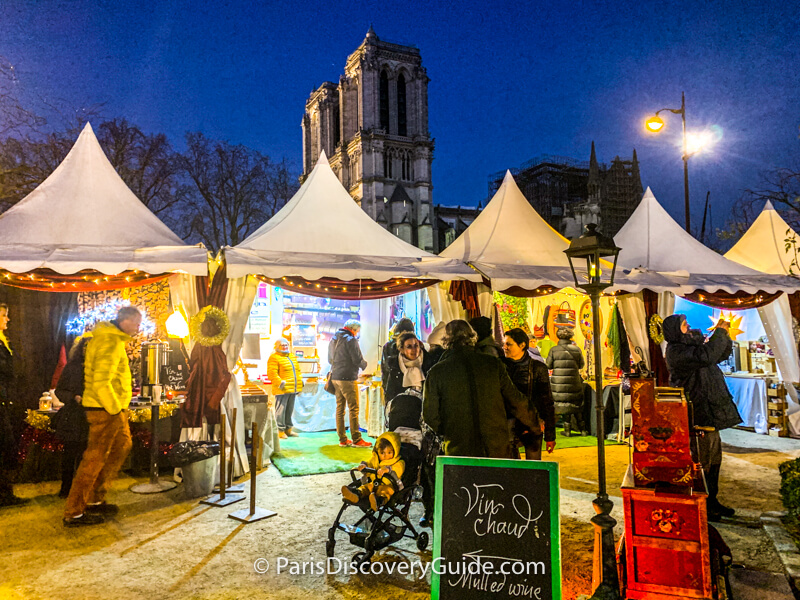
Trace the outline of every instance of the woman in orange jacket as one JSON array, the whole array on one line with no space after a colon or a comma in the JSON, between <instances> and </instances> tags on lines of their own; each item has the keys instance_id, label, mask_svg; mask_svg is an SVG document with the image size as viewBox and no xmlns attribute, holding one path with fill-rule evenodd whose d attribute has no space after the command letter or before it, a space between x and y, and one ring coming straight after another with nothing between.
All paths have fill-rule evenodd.
<instances>
[{"instance_id":1,"label":"woman in orange jacket","mask_svg":"<svg viewBox=\"0 0 800 600\"><path fill-rule=\"evenodd\" d=\"M272 391L275 396L275 402L276 418L279 430L279 437L283 439L290 437L298 437L297 433L293 431L292 416L296 396L303 387L302 376L296 358L290 354L290 343L285 338L281 338L275 342L274 353L268 358L267 372L272 385Z\"/></svg>"}]
</instances>

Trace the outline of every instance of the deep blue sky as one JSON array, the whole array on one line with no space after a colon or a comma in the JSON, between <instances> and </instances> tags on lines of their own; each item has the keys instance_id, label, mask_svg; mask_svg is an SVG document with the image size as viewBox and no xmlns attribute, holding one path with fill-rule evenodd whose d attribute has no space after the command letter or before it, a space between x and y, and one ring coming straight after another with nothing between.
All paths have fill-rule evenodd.
<instances>
[{"instance_id":1,"label":"deep blue sky","mask_svg":"<svg viewBox=\"0 0 800 600\"><path fill-rule=\"evenodd\" d=\"M419 46L429 77L430 132L436 141L433 169L435 203L473 205L486 197L488 175L544 153L587 160L592 139L602 162L639 152L643 183L683 223L683 184L679 145L680 116L668 115L666 133L646 138L641 125L643 117L659 108L680 106L681 91L686 93L689 130L718 125L723 136L712 152L690 159L690 178L694 222L699 224L706 192L710 189L716 227L721 226L730 205L744 188L758 185L762 173L770 168L800 165L800 41L800 10L790 1L666 2L657 7L648 2L410 2L113 2L4 0L0 5L0 52L17 68L19 94L27 104L45 113L47 104L73 108L104 103L104 117L124 117L151 133L164 132L180 147L184 132L195 130L301 164L301 119L307 94L325 80L337 81L347 56L361 43L371 23L380 38Z\"/></svg>"}]
</instances>

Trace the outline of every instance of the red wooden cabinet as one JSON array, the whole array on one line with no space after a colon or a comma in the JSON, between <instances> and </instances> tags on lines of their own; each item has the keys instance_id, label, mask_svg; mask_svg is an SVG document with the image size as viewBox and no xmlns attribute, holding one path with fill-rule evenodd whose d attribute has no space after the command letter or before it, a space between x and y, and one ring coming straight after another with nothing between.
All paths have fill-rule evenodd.
<instances>
[{"instance_id":1,"label":"red wooden cabinet","mask_svg":"<svg viewBox=\"0 0 800 600\"><path fill-rule=\"evenodd\" d=\"M713 599L713 594L706 508L707 495L700 480L700 489L660 488L636 487L633 467L629 466L622 488L625 522L624 554L626 598L631 599L653 600L685 598Z\"/></svg>"}]
</instances>

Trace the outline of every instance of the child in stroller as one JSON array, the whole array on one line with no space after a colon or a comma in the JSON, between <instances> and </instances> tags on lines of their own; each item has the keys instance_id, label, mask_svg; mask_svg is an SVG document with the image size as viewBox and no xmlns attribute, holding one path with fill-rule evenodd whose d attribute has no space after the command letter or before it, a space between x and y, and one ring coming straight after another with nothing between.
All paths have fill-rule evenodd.
<instances>
[{"instance_id":1,"label":"child in stroller","mask_svg":"<svg viewBox=\"0 0 800 600\"><path fill-rule=\"evenodd\" d=\"M402 486L401 479L406 464L400 455L400 437L394 432L382 434L376 441L370 462L363 461L356 469L363 472L368 467L367 482L354 490L347 486L342 486L342 495L345 500L356 505L362 498L368 498L370 506L373 511L377 510L379 504L384 504L393 495L398 483Z\"/></svg>"},{"instance_id":2,"label":"child in stroller","mask_svg":"<svg viewBox=\"0 0 800 600\"><path fill-rule=\"evenodd\" d=\"M390 440L396 455L398 448L400 460L394 464L404 463L403 469L399 474L394 466L388 477L379 478L379 487L387 486L390 490L384 490L383 498L372 493L368 495L361 490L364 485L375 486L374 479L378 477L378 469L362 465L350 471L352 482L342 489L343 503L332 526L329 530L326 551L328 558L333 556L336 542L335 535L338 530L348 534L350 543L364 550L354 554L353 562L356 566L364 562L369 562L375 552L406 538L415 539L418 550L425 551L430 539L426 532L418 532L409 521L408 514L412 501L421 496L421 488L417 485L421 463L419 420L417 416L416 425L418 437L413 429L397 426L394 431L383 434L376 442L371 462L380 467L380 457L376 455L381 439ZM341 522L344 512L353 506L364 512L352 526ZM400 394L387 407L387 424L392 424L390 406L406 394ZM406 425L410 423L407 419L403 419ZM374 505L369 501L374 498Z\"/></svg>"}]
</instances>

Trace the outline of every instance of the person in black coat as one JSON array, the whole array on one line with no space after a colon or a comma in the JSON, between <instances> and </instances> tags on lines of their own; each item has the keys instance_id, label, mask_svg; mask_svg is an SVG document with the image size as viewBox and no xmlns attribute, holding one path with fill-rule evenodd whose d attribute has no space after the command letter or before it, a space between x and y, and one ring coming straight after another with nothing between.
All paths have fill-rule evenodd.
<instances>
[{"instance_id":1,"label":"person in black coat","mask_svg":"<svg viewBox=\"0 0 800 600\"><path fill-rule=\"evenodd\" d=\"M14 408L11 398L11 386L14 379L13 354L5 334L9 320L7 304L0 304L0 506L12 506L26 503L28 501L14 495L12 484L12 475L17 466L17 445L13 426Z\"/></svg>"},{"instance_id":2,"label":"person in black coat","mask_svg":"<svg viewBox=\"0 0 800 600\"><path fill-rule=\"evenodd\" d=\"M357 336L362 326L359 321L352 319L346 322L343 327L336 332L328 348L328 360L331 366L330 379L333 386L336 399L336 429L340 440L339 445L343 447L353 446L360 447L372 447L370 443L362 439L358 421L359 403L357 384L359 370L366 368L367 364L360 349ZM344 423L345 406L349 415L349 422L352 440L348 440Z\"/></svg>"},{"instance_id":3,"label":"person in black coat","mask_svg":"<svg viewBox=\"0 0 800 600\"><path fill-rule=\"evenodd\" d=\"M503 347L505 354L504 362L512 381L519 391L527 398L530 405L536 409L543 425L544 433L541 428L533 432L517 420L513 419L513 432L516 437L525 447L526 460L541 460L543 438L548 452L552 453L556 446L554 401L552 396L548 370L545 364L533 358L528 351L529 345L529 337L520 327L506 331Z\"/></svg>"},{"instance_id":4,"label":"person in black coat","mask_svg":"<svg viewBox=\"0 0 800 600\"><path fill-rule=\"evenodd\" d=\"M62 457L62 481L59 496L65 499L69 494L73 478L85 450L88 438L88 424L82 404L81 404L84 386L84 358L86 346L92 334L88 333L76 340L69 354L69 358L59 378L55 392L56 396L64 405L54 417L56 435L64 444L64 453Z\"/></svg>"},{"instance_id":5,"label":"person in black coat","mask_svg":"<svg viewBox=\"0 0 800 600\"><path fill-rule=\"evenodd\" d=\"M429 370L436 362L434 355L424 349L423 345L413 332L403 332L395 340L395 351L388 359L384 356L382 363L382 384L384 391L384 402L387 404L399 394L410 388L416 388L421 392L422 384Z\"/></svg>"},{"instance_id":6,"label":"person in black coat","mask_svg":"<svg viewBox=\"0 0 800 600\"><path fill-rule=\"evenodd\" d=\"M699 330L691 330L684 314L674 314L665 319L663 325L664 337L668 344L665 357L670 376L670 386L683 388L693 410L693 425L712 429L698 439L699 459L705 472L708 489L707 507L709 520L718 520L720 516L734 516L735 510L721 504L717 498L722 455L719 431L739 424L741 419L718 363L723 362L731 354L732 344L728 331L729 323L721 318L707 341Z\"/></svg>"},{"instance_id":7,"label":"person in black coat","mask_svg":"<svg viewBox=\"0 0 800 600\"><path fill-rule=\"evenodd\" d=\"M382 348L381 357L381 367L382 385L384 393L385 401L388 402L390 398L387 398L387 383L392 366L399 353L397 342L397 338L403 333L409 332L414 334L415 328L413 320L403 317L395 325L391 337Z\"/></svg>"}]
</instances>

